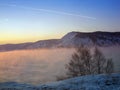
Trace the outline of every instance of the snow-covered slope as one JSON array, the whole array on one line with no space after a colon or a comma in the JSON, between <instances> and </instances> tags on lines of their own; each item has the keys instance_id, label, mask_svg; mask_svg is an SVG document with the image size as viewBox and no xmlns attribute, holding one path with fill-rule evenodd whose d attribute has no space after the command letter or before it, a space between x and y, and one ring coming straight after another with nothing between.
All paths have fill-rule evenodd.
<instances>
[{"instance_id":1,"label":"snow-covered slope","mask_svg":"<svg viewBox=\"0 0 120 90\"><path fill-rule=\"evenodd\" d=\"M107 46L120 45L120 32L93 32L89 33L77 32L71 32L67 34L62 38L60 39L43 40L42 40L35 42L31 43L15 44L0 45L0 51L18 50L19 49L28 49L43 48L47 48L62 47L76 47L82 45L80 44L90 46L96 45L101 46Z\"/></svg>"},{"instance_id":2,"label":"snow-covered slope","mask_svg":"<svg viewBox=\"0 0 120 90\"><path fill-rule=\"evenodd\" d=\"M62 39L61 45L66 46L78 46L82 44L85 45L89 45L87 46L91 45L106 46L116 45L120 45L120 32L99 32L87 33L75 32L71 32L69 33L62 38L61 41Z\"/></svg>"},{"instance_id":3,"label":"snow-covered slope","mask_svg":"<svg viewBox=\"0 0 120 90\"><path fill-rule=\"evenodd\" d=\"M53 39L49 40L44 40L38 41L34 43L33 43L27 47L27 49L38 48L50 48L54 47L61 42L59 42L59 39L58 39Z\"/></svg>"},{"instance_id":4,"label":"snow-covered slope","mask_svg":"<svg viewBox=\"0 0 120 90\"><path fill-rule=\"evenodd\" d=\"M69 33L62 38L61 41L60 46L67 47L74 47L82 45L80 44L85 45L93 45L93 43L91 39L86 35L85 37L80 37L83 35L81 34L79 38L78 36L80 33L81 32L71 32ZM83 32L83 34L84 34L84 33Z\"/></svg>"},{"instance_id":5,"label":"snow-covered slope","mask_svg":"<svg viewBox=\"0 0 120 90\"><path fill-rule=\"evenodd\" d=\"M91 75L78 77L74 78L61 81L51 83L39 85L35 86L26 84L21 84L13 82L0 83L0 90L9 90L7 89L12 90L120 90L120 74L114 74L110 75Z\"/></svg>"}]
</instances>

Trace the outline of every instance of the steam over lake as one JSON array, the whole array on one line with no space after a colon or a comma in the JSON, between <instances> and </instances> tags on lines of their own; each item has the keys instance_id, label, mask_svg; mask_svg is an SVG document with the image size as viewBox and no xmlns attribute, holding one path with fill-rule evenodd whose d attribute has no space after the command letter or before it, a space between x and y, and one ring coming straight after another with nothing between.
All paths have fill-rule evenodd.
<instances>
[{"instance_id":1,"label":"steam over lake","mask_svg":"<svg viewBox=\"0 0 120 90\"><path fill-rule=\"evenodd\" d=\"M47 49L29 50L22 50L6 52L0 52L0 82L14 81L18 82L27 83L37 84L49 82L54 81L56 80L56 76L60 75L64 75L66 71L65 68L65 64L70 60L71 56L75 50L76 49L70 48L59 48L57 49ZM109 47L105 48L100 48L106 56L107 57L112 58L114 59L115 67L116 72L120 72L120 47Z\"/></svg>"}]
</instances>

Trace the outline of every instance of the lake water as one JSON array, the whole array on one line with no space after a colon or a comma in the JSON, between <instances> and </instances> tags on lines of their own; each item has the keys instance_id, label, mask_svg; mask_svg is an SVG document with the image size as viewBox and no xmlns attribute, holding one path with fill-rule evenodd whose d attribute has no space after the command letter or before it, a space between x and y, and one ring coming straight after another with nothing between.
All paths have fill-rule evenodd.
<instances>
[{"instance_id":1,"label":"lake water","mask_svg":"<svg viewBox=\"0 0 120 90\"><path fill-rule=\"evenodd\" d=\"M69 49L65 48L60 48L56 49L47 49L29 50L22 50L6 52L0 52L0 82L4 82L13 81L24 83L38 84L42 83L51 82L56 80L56 76L63 75L64 75L66 71L65 66L66 63L70 60L71 56L75 50L73 48ZM118 72L120 69L120 48L118 47L112 47L108 48L101 48L105 55L110 58L110 57L114 59L115 65L115 70Z\"/></svg>"}]
</instances>

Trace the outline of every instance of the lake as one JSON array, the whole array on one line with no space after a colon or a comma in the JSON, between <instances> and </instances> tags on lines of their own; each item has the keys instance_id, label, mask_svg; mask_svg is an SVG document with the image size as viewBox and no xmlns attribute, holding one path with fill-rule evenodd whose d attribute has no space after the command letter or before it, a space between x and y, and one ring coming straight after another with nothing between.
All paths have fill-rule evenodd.
<instances>
[{"instance_id":1,"label":"lake","mask_svg":"<svg viewBox=\"0 0 120 90\"><path fill-rule=\"evenodd\" d=\"M43 49L25 50L20 50L5 52L0 52L0 82L7 82L9 81L14 82L12 81L24 83L37 84L45 83L49 82L56 81L56 76L63 75L65 75L66 70L65 68L65 64L70 60L71 56L75 51L75 49L73 48L58 48L54 49ZM103 53L104 53L106 57L113 58L114 60L115 66L115 70L116 72L120 72L120 47L103 47L105 48L100 48Z\"/></svg>"}]
</instances>

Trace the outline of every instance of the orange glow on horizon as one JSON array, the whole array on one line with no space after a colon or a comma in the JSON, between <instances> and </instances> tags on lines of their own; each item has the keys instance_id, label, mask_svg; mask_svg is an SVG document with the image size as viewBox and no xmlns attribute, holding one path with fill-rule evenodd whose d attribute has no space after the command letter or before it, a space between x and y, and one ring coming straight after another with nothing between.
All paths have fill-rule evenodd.
<instances>
[{"instance_id":1,"label":"orange glow on horizon","mask_svg":"<svg viewBox=\"0 0 120 90\"><path fill-rule=\"evenodd\" d=\"M21 35L13 35L1 34L0 37L0 44L7 44L12 43L10 44L22 43L29 42L33 42L41 40L54 39L59 39L63 36L65 35L63 34L49 35L34 35L36 36L30 35L23 35L25 36Z\"/></svg>"}]
</instances>

